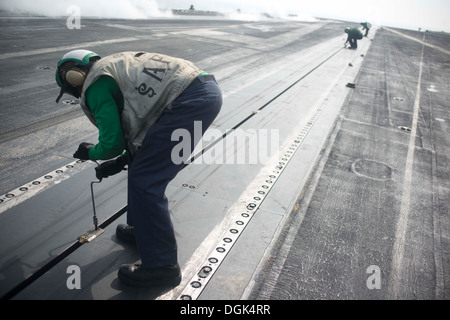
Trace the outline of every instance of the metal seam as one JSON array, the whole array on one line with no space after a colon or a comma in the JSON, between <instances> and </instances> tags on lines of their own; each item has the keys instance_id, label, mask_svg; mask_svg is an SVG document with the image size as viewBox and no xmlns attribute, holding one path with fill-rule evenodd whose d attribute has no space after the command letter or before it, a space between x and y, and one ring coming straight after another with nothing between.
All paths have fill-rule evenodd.
<instances>
[{"instance_id":1,"label":"metal seam","mask_svg":"<svg viewBox=\"0 0 450 320\"><path fill-rule=\"evenodd\" d=\"M230 251L251 220L289 162L300 146L322 111L323 107L319 106L303 128L300 131L296 137L281 153L282 155L276 165L270 169L271 173L266 173L258 177L256 184L261 185L255 193L242 197L248 200L242 204L242 207L238 208L234 214L229 225L225 229L228 231L224 232L198 271L189 281L185 287L178 296L177 300L196 300L200 295Z\"/></svg>"}]
</instances>

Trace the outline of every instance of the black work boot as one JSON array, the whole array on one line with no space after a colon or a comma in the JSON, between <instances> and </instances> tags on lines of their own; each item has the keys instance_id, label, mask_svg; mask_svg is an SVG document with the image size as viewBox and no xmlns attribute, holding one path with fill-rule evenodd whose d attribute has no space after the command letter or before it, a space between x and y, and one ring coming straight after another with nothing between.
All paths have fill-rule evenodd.
<instances>
[{"instance_id":1,"label":"black work boot","mask_svg":"<svg viewBox=\"0 0 450 320\"><path fill-rule=\"evenodd\" d=\"M134 227L126 224L119 224L116 229L116 235L118 239L124 242L132 244L136 244L134 232Z\"/></svg>"},{"instance_id":2,"label":"black work boot","mask_svg":"<svg viewBox=\"0 0 450 320\"><path fill-rule=\"evenodd\" d=\"M178 264L171 266L164 267L158 268L146 268L141 265L143 264L127 264L121 266L118 272L118 276L121 282L128 285L138 287L167 286L175 287L179 285L181 281L181 272Z\"/></svg>"}]
</instances>

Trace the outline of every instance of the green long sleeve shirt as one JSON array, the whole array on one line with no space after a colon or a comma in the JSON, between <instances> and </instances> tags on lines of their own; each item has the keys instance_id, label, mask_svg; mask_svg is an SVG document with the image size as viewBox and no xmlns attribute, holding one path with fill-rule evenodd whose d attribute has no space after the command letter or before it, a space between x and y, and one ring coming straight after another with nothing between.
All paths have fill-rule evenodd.
<instances>
[{"instance_id":1,"label":"green long sleeve shirt","mask_svg":"<svg viewBox=\"0 0 450 320\"><path fill-rule=\"evenodd\" d=\"M113 78L106 76L101 76L86 90L86 100L88 105L95 117L95 121L99 131L99 143L89 150L89 158L92 160L106 160L114 158L122 154L125 150L126 144L121 125L120 115L124 107L124 99L121 90Z\"/></svg>"},{"instance_id":2,"label":"green long sleeve shirt","mask_svg":"<svg viewBox=\"0 0 450 320\"><path fill-rule=\"evenodd\" d=\"M353 28L348 31L348 40L353 39L362 39L363 36L361 31L357 28Z\"/></svg>"}]
</instances>

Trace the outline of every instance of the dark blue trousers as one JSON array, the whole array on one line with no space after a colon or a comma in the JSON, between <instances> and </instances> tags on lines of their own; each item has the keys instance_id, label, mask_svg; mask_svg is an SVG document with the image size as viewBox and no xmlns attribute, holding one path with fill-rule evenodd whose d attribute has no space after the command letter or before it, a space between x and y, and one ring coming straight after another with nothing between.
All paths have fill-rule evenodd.
<instances>
[{"instance_id":1,"label":"dark blue trousers","mask_svg":"<svg viewBox=\"0 0 450 320\"><path fill-rule=\"evenodd\" d=\"M191 152L199 141L194 141L194 121L201 121L202 127L202 135L218 115L222 105L222 96L221 91L215 80L199 76L198 81L191 85L170 105L166 108L160 118L148 131L141 147L129 165L128 172L128 204L127 223L134 227L137 246L143 266L149 268L157 268L177 263L177 244L168 206L168 200L165 194L166 189L170 181L174 179L182 167L184 163L174 163L171 157L173 148L181 142L171 140L173 130L182 129L189 130L191 138Z\"/></svg>"}]
</instances>

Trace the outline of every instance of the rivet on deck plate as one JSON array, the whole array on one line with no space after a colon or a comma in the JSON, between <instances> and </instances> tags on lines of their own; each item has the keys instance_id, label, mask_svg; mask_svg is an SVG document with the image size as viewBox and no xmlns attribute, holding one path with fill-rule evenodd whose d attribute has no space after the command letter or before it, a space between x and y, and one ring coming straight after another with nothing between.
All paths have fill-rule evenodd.
<instances>
[{"instance_id":1,"label":"rivet on deck plate","mask_svg":"<svg viewBox=\"0 0 450 320\"><path fill-rule=\"evenodd\" d=\"M201 278L206 278L212 270L212 268L208 266L204 266L197 275Z\"/></svg>"},{"instance_id":2,"label":"rivet on deck plate","mask_svg":"<svg viewBox=\"0 0 450 320\"><path fill-rule=\"evenodd\" d=\"M251 203L247 205L247 209L249 210L253 210L256 206L256 204L252 203Z\"/></svg>"}]
</instances>

